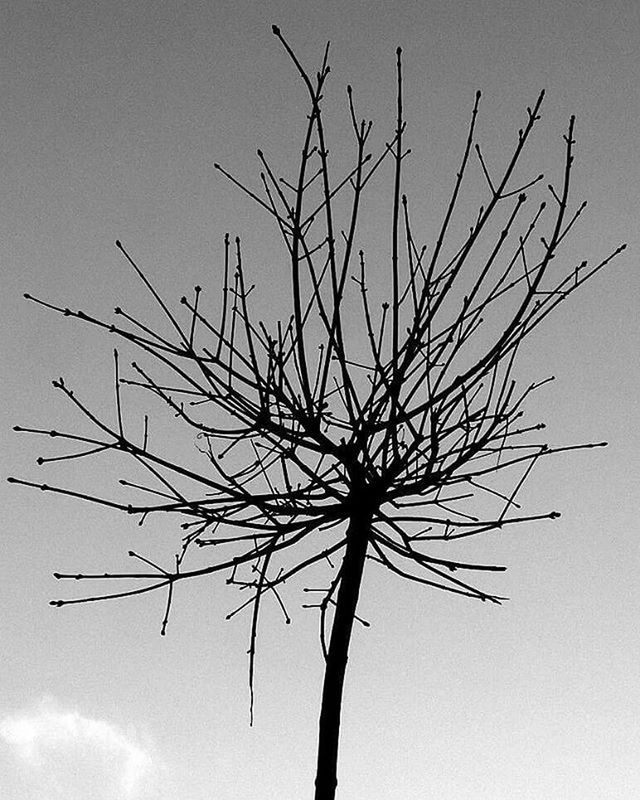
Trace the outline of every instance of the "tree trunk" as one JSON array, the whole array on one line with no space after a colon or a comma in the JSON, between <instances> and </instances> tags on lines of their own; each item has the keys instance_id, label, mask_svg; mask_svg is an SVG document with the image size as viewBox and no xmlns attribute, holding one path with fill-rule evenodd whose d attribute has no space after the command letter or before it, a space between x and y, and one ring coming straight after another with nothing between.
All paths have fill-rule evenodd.
<instances>
[{"instance_id":1,"label":"tree trunk","mask_svg":"<svg viewBox=\"0 0 640 800\"><path fill-rule=\"evenodd\" d=\"M343 688L349 648L367 549L370 518L356 512L350 521L347 533L347 543L333 621L324 678L319 727L317 770L315 784L315 800L334 800L337 786L337 769L339 734Z\"/></svg>"}]
</instances>

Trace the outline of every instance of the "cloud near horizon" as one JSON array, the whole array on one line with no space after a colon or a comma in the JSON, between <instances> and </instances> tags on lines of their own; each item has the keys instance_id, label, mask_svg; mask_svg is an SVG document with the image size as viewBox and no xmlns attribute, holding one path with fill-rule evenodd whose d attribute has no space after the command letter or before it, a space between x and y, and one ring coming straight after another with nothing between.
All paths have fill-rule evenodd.
<instances>
[{"instance_id":1,"label":"cloud near horizon","mask_svg":"<svg viewBox=\"0 0 640 800\"><path fill-rule=\"evenodd\" d=\"M45 699L35 706L0 719L0 738L10 749L29 788L33 787L34 796L41 800L135 800L146 795L152 773L152 759L136 740L134 735L124 731L114 723L85 716L78 711L63 708L50 699Z\"/></svg>"}]
</instances>

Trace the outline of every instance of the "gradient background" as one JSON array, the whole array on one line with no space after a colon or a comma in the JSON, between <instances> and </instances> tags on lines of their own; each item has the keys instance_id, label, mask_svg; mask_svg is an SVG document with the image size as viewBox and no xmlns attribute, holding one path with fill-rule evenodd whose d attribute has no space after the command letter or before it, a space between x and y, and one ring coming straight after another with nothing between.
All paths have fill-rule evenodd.
<instances>
[{"instance_id":1,"label":"gradient background","mask_svg":"<svg viewBox=\"0 0 640 800\"><path fill-rule=\"evenodd\" d=\"M269 26L277 22L305 63L315 70L327 38L332 44L329 106L338 141L347 121L344 86L352 82L359 112L377 121L378 142L392 129L395 47L403 45L411 164L426 229L441 213L459 160L474 91L484 90L478 134L496 165L541 88L547 88L544 116L529 152L531 172L558 173L568 115L578 114L574 199L591 203L565 252L568 259L602 258L622 240L631 246L614 266L566 304L528 344L519 372L527 382L554 373L560 378L529 404L532 420L545 419L551 444L608 439L610 448L558 457L537 468L521 496L531 513L559 508L562 518L484 540L468 551L510 566L493 588L513 599L502 607L487 606L403 583L370 565L360 607L372 629L357 628L352 647L343 721L339 792L341 800L404 798L451 800L623 800L640 796L640 698L638 489L640 472L638 213L640 209L640 7L636 1L312 2L111 2L18 0L1 11L2 344L1 429L4 473L71 486L83 483L82 463L39 468L33 463L44 443L11 432L12 424L77 427L77 418L48 382L60 374L106 411L112 405L112 339L22 301L23 291L104 316L120 301L132 310L152 308L112 242L120 237L168 297L176 298L200 282L217 301L223 232L243 235L249 268L267 310L282 294L282 276L263 215L211 167L215 160L257 186L256 146L284 167L296 152L305 94ZM3 483L0 635L0 797L12 800L229 800L252 796L285 800L311 799L322 670L315 612L301 609L297 593L289 594L290 627L268 608L258 643L256 725L249 729L247 678L248 617L223 620L238 598L219 580L188 585L178 592L167 638L159 637L164 596L56 610L46 603L75 589L53 581L53 570L119 568L128 548L143 541L134 520L94 507ZM157 534L175 531L168 520L155 527ZM112 484L112 473L85 478Z\"/></svg>"}]
</instances>

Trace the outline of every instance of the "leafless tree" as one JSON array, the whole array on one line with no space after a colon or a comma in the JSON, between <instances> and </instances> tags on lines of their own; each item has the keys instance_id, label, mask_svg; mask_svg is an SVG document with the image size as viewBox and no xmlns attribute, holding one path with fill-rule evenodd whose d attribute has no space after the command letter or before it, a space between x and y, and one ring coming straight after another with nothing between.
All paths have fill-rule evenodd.
<instances>
[{"instance_id":1,"label":"leafless tree","mask_svg":"<svg viewBox=\"0 0 640 800\"><path fill-rule=\"evenodd\" d=\"M94 436L29 427L15 429L68 442L74 450L40 462L94 458L116 450L148 471L149 483L120 482L137 493L131 503L15 478L8 480L118 509L143 521L161 512L184 519L176 561L166 568L133 551L128 554L142 566L137 571L94 574L55 573L56 578L119 584L114 591L51 602L58 606L164 591L168 597L161 631L164 635L177 584L188 578L222 575L248 596L239 608L250 609L249 684L253 719L253 681L259 614L265 596L274 597L290 621L280 591L289 578L326 563L327 584L305 589L315 594L325 672L319 726L315 800L330 800L336 793L339 729L345 670L365 563L374 560L400 577L469 598L499 604L504 598L479 588L469 577L506 568L433 555L434 542L447 542L559 516L557 512L525 514L515 498L534 465L551 454L605 443L552 447L539 440L542 424L525 425L522 412L529 395L551 378L518 389L512 376L519 345L557 306L623 250L624 244L598 263L561 263L558 252L587 204L572 208L569 191L575 141L573 116L564 137L564 172L545 188L540 175L517 186L514 173L539 118L544 93L531 105L500 172L490 169L474 136L481 94L476 94L460 165L437 237L429 246L421 244L413 230L402 178L406 155L401 50L397 49L397 104L394 132L377 150L369 147L372 124L357 117L350 86L346 94L355 145L352 164L338 179L333 176L323 115L323 96L329 73L327 45L319 72L310 75L276 26L273 30L305 85L310 104L296 172L281 177L260 149L260 188L251 188L217 164L216 168L268 213L282 235L290 282L291 315L275 324L255 320L240 242L225 236L222 309L217 322L203 312L200 286L173 311L120 241L116 245L152 295L174 333L167 335L119 307L112 322L25 295L37 304L118 336L162 369L163 379L135 361L129 379L121 376L119 353L115 350L115 422L100 417L60 377L53 384L95 428ZM160 437L151 435L147 415L135 435L123 411L124 386L142 388L163 403L196 439L203 463L196 469L162 451ZM357 242L368 189L388 177L390 250L383 256L389 286L383 303L372 300L367 257ZM473 162L480 166L486 198L456 242L451 239L464 181ZM347 320L360 313L363 342L346 334ZM192 551L212 552L216 555L202 564ZM531 200L529 194L542 190L547 200Z\"/></svg>"}]
</instances>

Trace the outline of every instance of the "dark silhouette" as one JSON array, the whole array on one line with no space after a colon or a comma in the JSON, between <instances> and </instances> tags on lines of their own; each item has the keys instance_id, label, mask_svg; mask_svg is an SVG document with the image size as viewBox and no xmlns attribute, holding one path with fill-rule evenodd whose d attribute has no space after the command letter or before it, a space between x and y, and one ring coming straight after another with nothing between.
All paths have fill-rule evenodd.
<instances>
[{"instance_id":1,"label":"dark silhouette","mask_svg":"<svg viewBox=\"0 0 640 800\"><path fill-rule=\"evenodd\" d=\"M159 296L148 277L120 242L116 245L158 303L172 336L116 307L114 323L27 296L36 303L113 334L148 357L160 373L133 361L133 377L121 378L119 352L114 350L115 424L100 417L60 378L54 385L96 429L93 437L46 429L17 427L19 431L55 437L80 449L42 462L121 452L147 472L147 483L120 482L136 492L128 502L14 478L8 480L119 509L145 523L158 512L182 516L182 540L173 564L165 567L131 550L141 569L125 573L56 574L56 578L127 584L113 592L51 602L59 606L160 591L168 595L161 633L165 632L176 587L184 579L221 573L247 597L239 609L250 608L249 683L253 716L253 676L261 601L273 597L290 621L280 592L287 580L313 565L327 562L328 585L308 588L319 610L321 647L326 663L320 721L315 800L335 798L341 704L349 648L366 560L379 562L400 577L494 605L503 599L466 578L506 568L448 558L428 546L558 516L557 512L525 514L515 498L534 465L553 453L605 444L597 443L552 447L538 440L543 425L523 422L525 399L551 377L518 390L512 374L519 345L558 305L623 250L624 244L598 263L562 264L559 250L586 204L571 208L569 196L574 144L574 117L570 119L564 141L564 169L557 182L542 188L542 174L517 186L513 174L538 120L543 92L529 109L500 172L490 169L474 136L481 94L476 94L460 165L436 241L423 246L415 235L403 186L405 139L401 49L397 50L397 104L394 135L376 151L368 149L372 124L357 117L350 86L346 93L356 148L352 166L338 180L332 176L322 105L329 68L327 47L318 73L309 74L275 25L273 31L289 56L308 92L309 110L296 173L281 178L259 149L261 189L250 188L217 164L216 168L268 213L281 233L290 273L291 316L272 325L254 318L240 240L225 236L223 302L217 323L202 312L200 286L177 312ZM203 463L199 469L164 452L146 417L134 427L123 413L124 386L142 388L164 404L196 439ZM381 304L371 299L370 262L357 232L369 186L382 183L389 166L389 251L383 256L389 286ZM464 179L475 161L484 177L486 200L469 220L462 238L452 243ZM214 548L215 557L203 564L187 556ZM345 325L359 313L361 339ZM530 190L545 192L547 201L530 200Z\"/></svg>"}]
</instances>

